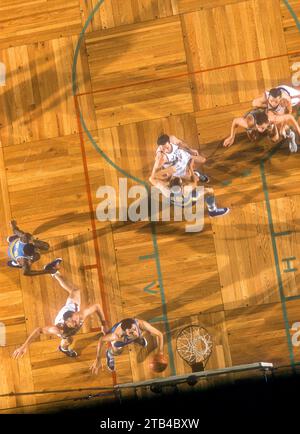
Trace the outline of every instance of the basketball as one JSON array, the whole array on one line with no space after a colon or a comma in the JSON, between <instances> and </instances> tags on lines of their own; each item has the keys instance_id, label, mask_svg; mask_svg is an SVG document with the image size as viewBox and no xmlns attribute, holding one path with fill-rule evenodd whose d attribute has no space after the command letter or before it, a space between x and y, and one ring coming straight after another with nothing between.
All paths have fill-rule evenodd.
<instances>
[{"instance_id":1,"label":"basketball","mask_svg":"<svg viewBox=\"0 0 300 434\"><path fill-rule=\"evenodd\" d=\"M150 363L150 368L153 372L157 372L158 373L162 372L167 368L168 364L168 363L166 359L163 355L159 354L156 354L152 359Z\"/></svg>"}]
</instances>

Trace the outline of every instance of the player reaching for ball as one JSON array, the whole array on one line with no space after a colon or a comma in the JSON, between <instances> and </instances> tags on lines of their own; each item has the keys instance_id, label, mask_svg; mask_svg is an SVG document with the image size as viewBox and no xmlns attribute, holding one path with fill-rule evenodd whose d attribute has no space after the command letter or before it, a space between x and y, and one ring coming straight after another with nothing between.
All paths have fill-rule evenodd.
<instances>
[{"instance_id":1,"label":"player reaching for ball","mask_svg":"<svg viewBox=\"0 0 300 434\"><path fill-rule=\"evenodd\" d=\"M162 370L162 365L164 369L167 365L163 355L163 335L160 331L144 320L133 318L127 318L117 323L108 331L106 335L100 337L97 348L97 353L96 358L90 368L91 372L94 374L98 374L99 368L103 368L101 356L102 350L105 343L109 343L111 344L110 348L106 350L106 360L107 368L111 371L115 371L115 356L121 354L124 347L132 343L136 343L145 348L147 347L147 341L142 332L148 332L157 339L157 354L152 364L154 370L156 368Z\"/></svg>"},{"instance_id":2,"label":"player reaching for ball","mask_svg":"<svg viewBox=\"0 0 300 434\"><path fill-rule=\"evenodd\" d=\"M96 313L101 324L100 327L100 332L104 334L108 327L102 307L100 304L94 304L89 306L84 309L80 310L81 302L81 292L72 282L68 282L66 278L61 274L59 270L62 259L57 259L45 267L51 275L68 294L68 297L65 304L58 313L52 325L39 327L33 330L26 340L23 345L16 349L13 354L13 358L17 359L23 357L32 341L39 337L41 334L58 336L61 340L58 350L60 351L68 357L77 357L77 352L73 349L70 348L73 341L73 336L79 332L87 318Z\"/></svg>"},{"instance_id":3,"label":"player reaching for ball","mask_svg":"<svg viewBox=\"0 0 300 434\"><path fill-rule=\"evenodd\" d=\"M231 133L229 137L224 140L223 147L229 147L234 143L237 129L242 128L246 130L248 137L250 141L256 141L265 134L266 134L273 143L277 143L284 139L288 144L291 153L296 153L298 149L298 146L296 142L296 135L294 129L300 137L300 126L296 120L292 115L274 115L273 112L260 109L255 109L248 113L242 118L235 118L232 123Z\"/></svg>"}]
</instances>

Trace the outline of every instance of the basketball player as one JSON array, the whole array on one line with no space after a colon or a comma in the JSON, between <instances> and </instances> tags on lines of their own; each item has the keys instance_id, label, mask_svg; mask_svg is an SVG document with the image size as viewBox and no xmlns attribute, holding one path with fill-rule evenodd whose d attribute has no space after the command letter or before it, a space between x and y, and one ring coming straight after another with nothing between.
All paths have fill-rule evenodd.
<instances>
[{"instance_id":1,"label":"basketball player","mask_svg":"<svg viewBox=\"0 0 300 434\"><path fill-rule=\"evenodd\" d=\"M280 86L273 88L269 91L265 91L261 96L253 100L252 107L260 108L264 108L278 115L287 114L292 114L293 107L297 106L300 102L300 89L296 89L285 85L280 85Z\"/></svg>"},{"instance_id":2,"label":"basketball player","mask_svg":"<svg viewBox=\"0 0 300 434\"><path fill-rule=\"evenodd\" d=\"M24 275L29 276L33 276L46 274L50 274L49 267L42 270L31 270L31 265L40 259L40 255L39 250L47 251L49 248L49 244L43 241L35 239L30 233L26 233L19 229L15 220L11 221L11 225L14 235L8 237L7 240L9 246L8 249L8 254L11 259L7 263L8 266L22 269Z\"/></svg>"},{"instance_id":3,"label":"basketball player","mask_svg":"<svg viewBox=\"0 0 300 434\"><path fill-rule=\"evenodd\" d=\"M234 143L237 128L242 128L246 130L249 139L252 141L258 140L264 133L275 143L283 139L287 139L290 151L293 152L297 152L296 134L289 126L293 126L300 136L300 126L292 115L275 115L271 112L260 109L255 109L246 114L243 118L237 118L233 120L231 131L231 135L224 141L223 146L228 147Z\"/></svg>"},{"instance_id":4,"label":"basketball player","mask_svg":"<svg viewBox=\"0 0 300 434\"><path fill-rule=\"evenodd\" d=\"M183 177L186 173L188 163L192 160L199 165L205 163L206 158L200 155L197 150L192 149L182 140L174 136L169 136L165 134L159 136L157 142L158 147L156 153L156 157L151 176L154 177L157 171L168 168L172 166L175 169L174 176ZM202 182L209 182L209 178L205 175L198 172L197 173Z\"/></svg>"},{"instance_id":5,"label":"basketball player","mask_svg":"<svg viewBox=\"0 0 300 434\"><path fill-rule=\"evenodd\" d=\"M194 170L194 163L192 160L188 165L185 177L178 177L174 175L175 170L171 167L168 171L168 177L164 179L159 176L159 171L156 177L150 177L149 179L152 185L158 188L162 193L166 197L171 197L171 203L172 201L172 196L174 195L173 203L182 206L187 206L196 202L200 197L201 193L196 190L196 188L199 184L199 178ZM226 215L231 210L228 208L218 208L216 204L214 192L213 188L209 188L205 187L204 190L205 198L205 202L208 209L208 213L210 217L218 217ZM170 196L171 192L176 187L179 192L174 193Z\"/></svg>"},{"instance_id":6,"label":"basketball player","mask_svg":"<svg viewBox=\"0 0 300 434\"><path fill-rule=\"evenodd\" d=\"M103 347L105 343L110 343L111 347L106 352L106 362L107 368L111 371L115 371L115 356L121 354L124 348L130 344L135 343L139 344L141 347L146 348L148 344L146 338L142 335L146 332L155 337L157 341L157 352L159 356L163 357L163 335L160 331L144 320L133 318L127 318L115 324L105 336L101 336L98 343L96 359L91 366L90 369L93 374L98 374L99 368L102 367L102 361L101 356Z\"/></svg>"},{"instance_id":7,"label":"basketball player","mask_svg":"<svg viewBox=\"0 0 300 434\"><path fill-rule=\"evenodd\" d=\"M54 325L36 328L30 335L21 347L15 350L12 357L17 358L22 357L27 350L31 342L36 338L42 334L58 336L61 340L60 346L57 348L68 357L77 357L77 352L69 347L73 341L72 336L78 333L87 317L96 313L101 324L101 333L104 333L107 328L104 314L100 304L94 304L81 311L80 312L81 299L80 290L71 283L67 282L58 270L60 262L58 261L54 261L47 266L47 267L52 277L56 279L60 286L67 291L69 295L64 306L62 308L57 315L54 321Z\"/></svg>"}]
</instances>

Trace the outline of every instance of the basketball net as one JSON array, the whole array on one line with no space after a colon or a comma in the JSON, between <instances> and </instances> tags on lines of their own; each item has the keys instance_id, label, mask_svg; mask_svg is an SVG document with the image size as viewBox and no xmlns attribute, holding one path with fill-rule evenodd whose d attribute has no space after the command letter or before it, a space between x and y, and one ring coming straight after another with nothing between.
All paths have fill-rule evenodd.
<instances>
[{"instance_id":1,"label":"basketball net","mask_svg":"<svg viewBox=\"0 0 300 434\"><path fill-rule=\"evenodd\" d=\"M186 327L180 331L177 337L176 345L176 349L181 358L187 362L192 368L193 373L204 370L206 364L212 352L213 346L212 338L204 327L193 325Z\"/></svg>"}]
</instances>

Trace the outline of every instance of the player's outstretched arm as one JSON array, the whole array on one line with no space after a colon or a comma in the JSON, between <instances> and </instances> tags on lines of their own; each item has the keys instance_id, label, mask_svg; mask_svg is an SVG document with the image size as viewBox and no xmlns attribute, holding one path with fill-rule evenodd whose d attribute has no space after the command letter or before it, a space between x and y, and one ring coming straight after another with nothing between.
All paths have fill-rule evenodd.
<instances>
[{"instance_id":1,"label":"player's outstretched arm","mask_svg":"<svg viewBox=\"0 0 300 434\"><path fill-rule=\"evenodd\" d=\"M232 123L230 136L227 138L225 140L223 144L224 147L228 147L232 145L234 142L236 134L237 129L240 128L247 128L247 123L245 119L243 118L235 118Z\"/></svg>"},{"instance_id":2,"label":"player's outstretched arm","mask_svg":"<svg viewBox=\"0 0 300 434\"><path fill-rule=\"evenodd\" d=\"M300 127L298 123L294 117L293 115L289 114L287 115L285 115L281 116L282 120L282 122L286 123L286 124L295 128L299 136L300 134Z\"/></svg>"},{"instance_id":3,"label":"player's outstretched arm","mask_svg":"<svg viewBox=\"0 0 300 434\"><path fill-rule=\"evenodd\" d=\"M156 156L154 164L149 180L152 184L152 180L154 180L156 176L157 171L162 168L163 165L165 161L165 159L164 155L160 152L158 152Z\"/></svg>"},{"instance_id":4,"label":"player's outstretched arm","mask_svg":"<svg viewBox=\"0 0 300 434\"><path fill-rule=\"evenodd\" d=\"M35 329L29 336L24 343L24 344L15 350L12 356L15 359L22 358L23 356L26 352L31 342L35 340L36 338L42 334L52 335L50 334L56 335L60 334L60 333L59 329L55 326L48 326L44 327L40 327Z\"/></svg>"},{"instance_id":5,"label":"player's outstretched arm","mask_svg":"<svg viewBox=\"0 0 300 434\"><path fill-rule=\"evenodd\" d=\"M267 106L267 100L265 94L264 94L260 96L259 97L254 99L252 103L252 106L256 108L266 108Z\"/></svg>"},{"instance_id":6,"label":"player's outstretched arm","mask_svg":"<svg viewBox=\"0 0 300 434\"><path fill-rule=\"evenodd\" d=\"M15 236L16 234L23 242L27 242L31 241L32 237L31 234L27 233L26 233L18 228L17 224L15 220L12 220L10 223L11 227Z\"/></svg>"},{"instance_id":7,"label":"player's outstretched arm","mask_svg":"<svg viewBox=\"0 0 300 434\"><path fill-rule=\"evenodd\" d=\"M103 369L101 356L102 358L102 350L105 344L106 343L111 342L117 339L117 338L114 333L110 333L108 334L100 337L98 343L97 348L97 352L96 357L94 361L90 367L90 370L92 374L97 375L101 366L102 370Z\"/></svg>"},{"instance_id":8,"label":"player's outstretched arm","mask_svg":"<svg viewBox=\"0 0 300 434\"><path fill-rule=\"evenodd\" d=\"M101 324L101 331L104 335L108 330L108 326L107 321L106 321L104 312L101 305L99 304L95 304L87 308L82 311L82 317L84 321L88 316L94 315L92 314L97 314L98 317Z\"/></svg>"},{"instance_id":9,"label":"player's outstretched arm","mask_svg":"<svg viewBox=\"0 0 300 434\"><path fill-rule=\"evenodd\" d=\"M159 330L154 327L149 323L147 321L141 320L139 319L138 321L140 328L142 331L146 331L148 332L157 339L158 348L158 352L159 354L163 354L163 335Z\"/></svg>"}]
</instances>

